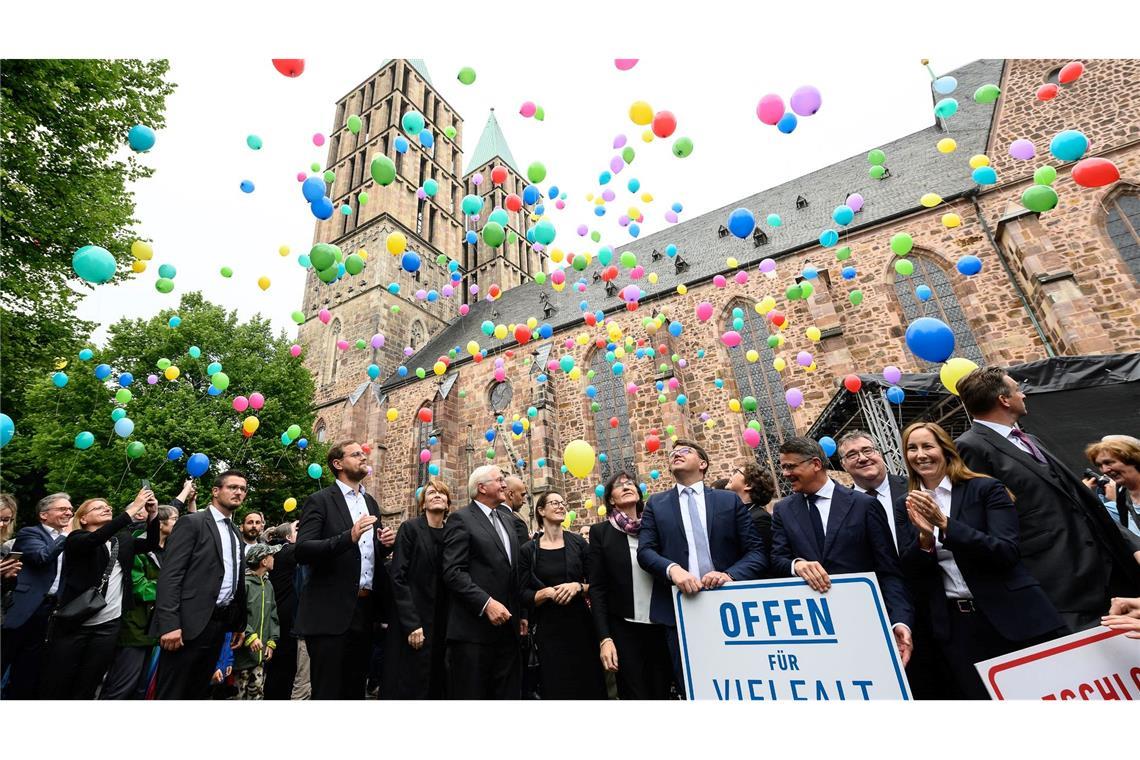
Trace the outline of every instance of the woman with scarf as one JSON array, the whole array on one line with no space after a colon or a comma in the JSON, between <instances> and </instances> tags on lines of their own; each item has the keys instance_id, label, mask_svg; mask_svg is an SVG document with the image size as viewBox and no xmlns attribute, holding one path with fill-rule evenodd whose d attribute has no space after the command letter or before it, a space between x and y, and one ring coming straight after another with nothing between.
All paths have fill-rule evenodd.
<instances>
[{"instance_id":1,"label":"woman with scarf","mask_svg":"<svg viewBox=\"0 0 1140 760\"><path fill-rule=\"evenodd\" d=\"M619 699L668 699L673 670L664 627L649 621L652 577L638 565L636 557L644 501L635 479L625 472L617 472L606 484L603 497L608 519L592 526L590 533L589 566L589 594L594 625L600 648L600 658L605 669L616 674Z\"/></svg>"}]
</instances>

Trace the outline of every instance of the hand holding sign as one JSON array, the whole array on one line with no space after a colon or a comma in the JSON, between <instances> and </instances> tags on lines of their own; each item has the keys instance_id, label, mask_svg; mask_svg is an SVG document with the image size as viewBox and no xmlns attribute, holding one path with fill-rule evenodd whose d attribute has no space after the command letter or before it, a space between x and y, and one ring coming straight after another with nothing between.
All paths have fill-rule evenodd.
<instances>
[{"instance_id":1,"label":"hand holding sign","mask_svg":"<svg viewBox=\"0 0 1140 760\"><path fill-rule=\"evenodd\" d=\"M821 593L828 591L831 585L830 578L823 566L818 562L801 560L794 563L794 568L795 574L804 579L812 589Z\"/></svg>"}]
</instances>

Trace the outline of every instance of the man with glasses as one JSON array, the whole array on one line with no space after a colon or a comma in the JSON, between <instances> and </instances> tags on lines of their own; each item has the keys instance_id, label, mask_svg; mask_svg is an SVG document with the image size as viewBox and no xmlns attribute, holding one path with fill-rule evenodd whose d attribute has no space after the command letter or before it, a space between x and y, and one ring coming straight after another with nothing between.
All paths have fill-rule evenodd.
<instances>
[{"instance_id":1,"label":"man with glasses","mask_svg":"<svg viewBox=\"0 0 1140 760\"><path fill-rule=\"evenodd\" d=\"M704 449L692 441L677 439L669 456L670 469L676 483L675 487L650 497L643 512L637 552L638 564L654 577L649 620L668 627L667 636L677 684L684 685L671 585L688 594L697 594L700 590L717 588L731 581L749 580L764 577L769 567L764 544L740 498L734 492L705 488L703 481L710 460Z\"/></svg>"},{"instance_id":2,"label":"man with glasses","mask_svg":"<svg viewBox=\"0 0 1140 760\"><path fill-rule=\"evenodd\" d=\"M42 498L36 507L40 525L24 527L16 535L12 551L22 553L22 565L11 606L5 614L3 625L2 658L3 672L11 665L8 686L4 693L6 699L31 699L37 695L44 641L49 619L55 607L63 558L63 545L70 528L73 511L69 495L65 493L55 493Z\"/></svg>"},{"instance_id":3,"label":"man with glasses","mask_svg":"<svg viewBox=\"0 0 1140 760\"><path fill-rule=\"evenodd\" d=\"M869 496L836 483L827 474L825 453L814 440L797 436L785 441L779 448L780 468L794 492L777 503L773 515L772 576L787 575L802 577L816 592L825 593L830 589L830 574L875 572L881 590L903 664L908 662L913 646L911 631L914 617L913 607L903 581L897 552L881 505Z\"/></svg>"},{"instance_id":4,"label":"man with glasses","mask_svg":"<svg viewBox=\"0 0 1140 760\"><path fill-rule=\"evenodd\" d=\"M311 495L304 504L296 538L295 559L310 572L299 597L295 631L304 638L309 660L313 700L364 699L380 604L379 596L388 580L383 562L396 538L391 528L375 529L381 514L375 499L365 492L362 483L369 473L368 455L357 441L337 442L328 452L327 463L336 480L333 484Z\"/></svg>"},{"instance_id":5,"label":"man with glasses","mask_svg":"<svg viewBox=\"0 0 1140 760\"><path fill-rule=\"evenodd\" d=\"M211 679L226 633L232 633L232 648L241 646L247 615L246 611L242 540L232 519L248 494L248 479L242 471L230 470L219 474L212 485L210 507L179 518L166 544L156 591L156 602L150 634L158 637L161 650L157 673L156 699L207 699Z\"/></svg>"},{"instance_id":6,"label":"man with glasses","mask_svg":"<svg viewBox=\"0 0 1140 760\"><path fill-rule=\"evenodd\" d=\"M861 430L853 430L840 437L837 448L842 467L852 478L858 490L876 499L883 509L892 537L892 542L898 551L898 536L893 505L897 499L906 495L908 488L906 477L888 473L884 459L869 433Z\"/></svg>"}]
</instances>

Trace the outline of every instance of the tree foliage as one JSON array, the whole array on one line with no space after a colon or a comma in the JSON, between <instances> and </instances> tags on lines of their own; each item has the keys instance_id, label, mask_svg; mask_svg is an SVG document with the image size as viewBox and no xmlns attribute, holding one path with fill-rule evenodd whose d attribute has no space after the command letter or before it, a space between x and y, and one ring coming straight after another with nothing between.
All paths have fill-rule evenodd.
<instances>
[{"instance_id":1,"label":"tree foliage","mask_svg":"<svg viewBox=\"0 0 1140 760\"><path fill-rule=\"evenodd\" d=\"M265 511L267 520L284 521L283 503L290 495L299 501L320 485L306 475L308 462L324 463L325 447L312 441L305 451L281 443L281 435L292 423L300 426L303 438L310 435L314 419L312 378L299 359L291 356L285 333L274 336L269 321L258 316L242 324L235 313L205 301L199 293L184 294L177 310L166 310L145 321L123 319L110 327L108 344L87 362L70 356L65 387L57 388L47 376L29 386L19 434L4 448L3 486L17 495L25 521L34 502L47 493L65 489L76 500L97 496L108 497L116 507L127 503L139 489L141 478L149 478L161 502L177 494L187 476L185 465L190 454L201 451L211 459L211 471L199 479L199 506L208 503L210 482L216 473L231 467L249 474L250 492L245 506ZM208 366L218 361L231 383L221 395L211 397ZM122 407L136 427L126 440L113 433L112 411ZM235 411L232 402L237 395L248 396L257 391L266 398L262 410ZM135 378L128 387L133 397L125 405L114 401L124 372ZM260 419L260 428L247 440L242 433L242 421L252 414ZM73 442L82 430L96 435L93 447L79 451ZM168 358L181 372L175 381L167 380L157 363ZM127 445L135 440L145 443L145 454L135 460L127 457ZM112 368L111 376L100 382L94 369L103 362ZM185 453L177 462L167 460L167 451L179 446ZM191 345L200 348L200 358L190 357ZM178 327L169 327L171 316L182 319ZM157 375L157 384L148 384L148 375Z\"/></svg>"},{"instance_id":2,"label":"tree foliage","mask_svg":"<svg viewBox=\"0 0 1140 760\"><path fill-rule=\"evenodd\" d=\"M0 266L0 302L4 313L0 325L0 347L6 404L18 414L22 405L14 401L36 376L50 370L58 356L73 355L94 326L76 318L75 308L87 286L75 278L71 268L72 253L86 244L98 245L110 251L120 264L119 278L128 274L136 204L128 185L153 173L126 146L127 131L140 122L156 130L164 126L165 100L175 87L163 78L169 67L166 61L60 59L34 60L4 60L0 66L0 237L4 262Z\"/></svg>"}]
</instances>

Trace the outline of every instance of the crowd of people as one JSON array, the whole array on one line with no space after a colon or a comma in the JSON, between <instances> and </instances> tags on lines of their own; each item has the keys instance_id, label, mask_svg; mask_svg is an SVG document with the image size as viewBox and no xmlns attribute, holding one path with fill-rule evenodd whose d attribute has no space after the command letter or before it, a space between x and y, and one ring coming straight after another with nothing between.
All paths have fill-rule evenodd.
<instances>
[{"instance_id":1,"label":"crowd of people","mask_svg":"<svg viewBox=\"0 0 1140 760\"><path fill-rule=\"evenodd\" d=\"M919 699L985 699L987 694L973 663L1101 624L1140 639L1140 526L1133 500L1140 492L1140 440L1112 435L1087 447L1090 466L1082 480L1018 425L1027 408L1017 382L1000 368L982 368L961 379L957 389L974 424L955 441L934 422L915 422L901 433L906 476L891 474L871 434L853 429L838 440L836 456L852 487L831 478L828 458L815 440L794 436L780 444L778 467L791 492L777 501L774 479L754 461L742 462L725 481L705 485L711 459L697 442L678 438L667 455L673 486L646 499L634 473L617 472L604 485L605 518L579 533L567 528L568 498L548 489L534 501L535 532L519 515L528 498L524 481L488 464L472 471L462 507L444 481L432 478L416 494L417 515L394 529L382 525L378 502L363 487L369 459L359 442L340 441L327 454L336 482L307 498L298 521L267 528L262 512L244 509L250 483L243 473L230 469L214 478L208 506L199 509L193 480L165 505L145 486L118 516L105 499L89 498L74 509L68 493L50 494L36 505L37 523L14 531L16 503L0 498L3 593L3 696L18 699L441 699L669 699L684 695L673 597L759 577L797 577L824 594L836 573L875 573L913 693Z\"/></svg>"}]
</instances>

